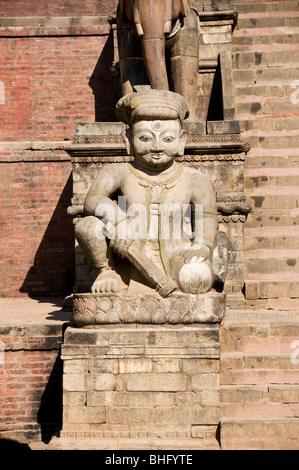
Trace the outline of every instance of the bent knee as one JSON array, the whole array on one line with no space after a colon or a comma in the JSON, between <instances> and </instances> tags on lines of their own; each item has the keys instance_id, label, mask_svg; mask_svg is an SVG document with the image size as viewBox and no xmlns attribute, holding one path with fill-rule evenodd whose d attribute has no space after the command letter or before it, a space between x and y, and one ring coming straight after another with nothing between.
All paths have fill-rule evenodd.
<instances>
[{"instance_id":1,"label":"bent knee","mask_svg":"<svg viewBox=\"0 0 299 470\"><path fill-rule=\"evenodd\" d=\"M90 237L102 238L103 236L103 229L104 225L103 222L96 217L94 216L87 216L80 220L75 226L75 237L79 240L83 238Z\"/></svg>"}]
</instances>

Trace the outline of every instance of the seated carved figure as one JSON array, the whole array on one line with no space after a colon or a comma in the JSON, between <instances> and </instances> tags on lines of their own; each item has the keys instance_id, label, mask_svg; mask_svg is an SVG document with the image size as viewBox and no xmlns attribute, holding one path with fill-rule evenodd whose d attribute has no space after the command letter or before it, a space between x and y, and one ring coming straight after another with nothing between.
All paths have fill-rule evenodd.
<instances>
[{"instance_id":1,"label":"seated carved figure","mask_svg":"<svg viewBox=\"0 0 299 470\"><path fill-rule=\"evenodd\" d=\"M135 156L134 162L107 165L102 168L87 194L84 205L84 217L75 225L75 235L82 249L97 272L97 277L92 287L92 293L143 292L154 288L165 298L176 290L187 293L200 294L208 292L224 271L224 265L218 245L218 221L214 192L206 176L199 171L176 162L176 157L183 155L188 135L182 129L182 121L188 117L188 109L185 99L180 95L170 92L147 89L127 95L118 102L116 112L119 119L129 126L124 137L128 153ZM124 283L117 266L127 265L126 277L131 267L135 273ZM119 263L121 257L124 261Z\"/></svg>"}]
</instances>

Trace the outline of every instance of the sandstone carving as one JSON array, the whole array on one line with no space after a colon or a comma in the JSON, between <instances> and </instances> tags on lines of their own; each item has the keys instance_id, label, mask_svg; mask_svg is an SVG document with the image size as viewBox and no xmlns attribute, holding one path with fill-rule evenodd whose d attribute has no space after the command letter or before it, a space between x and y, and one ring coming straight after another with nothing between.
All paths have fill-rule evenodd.
<instances>
[{"instance_id":1,"label":"sandstone carving","mask_svg":"<svg viewBox=\"0 0 299 470\"><path fill-rule=\"evenodd\" d=\"M82 249L98 274L92 288L92 294L147 293L155 294L154 288L163 299L175 292L197 295L206 294L217 284L223 285L226 269L226 235L218 230L218 216L214 192L207 178L199 171L177 162L176 157L183 155L188 135L182 128L182 123L188 116L188 105L181 95L165 91L151 90L147 88L125 96L117 103L117 117L128 126L124 138L128 154L134 156L133 162L103 166L85 198L83 209L84 217L76 221L75 234Z\"/></svg>"},{"instance_id":2,"label":"sandstone carving","mask_svg":"<svg viewBox=\"0 0 299 470\"><path fill-rule=\"evenodd\" d=\"M154 324L168 324L172 325L181 324L212 323L219 323L223 320L225 308L225 294L212 293L208 295L188 295L180 293L176 293L165 299L157 294L123 294L96 295L90 294L76 294L74 297L74 307L73 322L75 326L81 327L91 325L120 324L143 324L147 325Z\"/></svg>"}]
</instances>

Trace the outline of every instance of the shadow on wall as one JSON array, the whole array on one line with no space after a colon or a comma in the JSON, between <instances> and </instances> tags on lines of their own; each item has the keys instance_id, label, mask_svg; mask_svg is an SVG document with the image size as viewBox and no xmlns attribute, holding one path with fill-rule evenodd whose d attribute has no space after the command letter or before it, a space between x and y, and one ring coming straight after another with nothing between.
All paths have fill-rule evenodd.
<instances>
[{"instance_id":1,"label":"shadow on wall","mask_svg":"<svg viewBox=\"0 0 299 470\"><path fill-rule=\"evenodd\" d=\"M62 389L63 385L62 383L63 377L63 362L58 354L47 384L41 399L40 406L38 411L37 420L40 426L42 443L49 443L53 436L57 435L62 428L62 418L63 408L62 399L63 393Z\"/></svg>"},{"instance_id":2,"label":"shadow on wall","mask_svg":"<svg viewBox=\"0 0 299 470\"><path fill-rule=\"evenodd\" d=\"M72 293L74 284L75 262L75 248L73 223L72 218L67 215L67 208L71 202L73 188L72 179L71 174L63 190L57 205L36 253L33 266L30 269L20 289L20 292L25 292L31 297L56 296L66 296Z\"/></svg>"},{"instance_id":3,"label":"shadow on wall","mask_svg":"<svg viewBox=\"0 0 299 470\"><path fill-rule=\"evenodd\" d=\"M113 34L111 32L106 42L95 68L90 79L89 85L93 91L95 99L95 122L113 122L117 121L115 114L115 108L117 100L120 98L118 88L118 81L112 71L112 67L114 59L114 53Z\"/></svg>"}]
</instances>

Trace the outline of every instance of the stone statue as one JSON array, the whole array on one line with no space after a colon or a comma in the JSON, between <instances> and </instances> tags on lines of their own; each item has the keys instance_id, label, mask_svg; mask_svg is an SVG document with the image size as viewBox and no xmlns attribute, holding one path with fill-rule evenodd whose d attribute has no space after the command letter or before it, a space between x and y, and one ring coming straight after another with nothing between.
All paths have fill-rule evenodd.
<instances>
[{"instance_id":1,"label":"stone statue","mask_svg":"<svg viewBox=\"0 0 299 470\"><path fill-rule=\"evenodd\" d=\"M167 91L150 90L146 87L122 98L116 106L117 118L129 126L124 137L128 153L136 158L134 162L107 165L102 168L87 194L84 205L84 217L75 225L75 235L82 249L97 272L97 277L92 287L92 293L147 292L155 289L163 298L175 291L192 294L202 294L210 291L217 280L225 278L225 257L219 243L222 235L218 230L217 211L213 189L206 176L199 171L176 162L176 157L183 155L187 136L181 125L189 113L187 103L181 95ZM134 272L128 275L132 267Z\"/></svg>"},{"instance_id":2,"label":"stone statue","mask_svg":"<svg viewBox=\"0 0 299 470\"><path fill-rule=\"evenodd\" d=\"M189 104L190 119L195 119L196 109L197 81L199 54L199 20L197 12L202 6L202 0L120 0L117 15L117 22L119 57L122 91L124 95L133 92L133 86L149 83L153 89L168 90L181 94Z\"/></svg>"}]
</instances>

